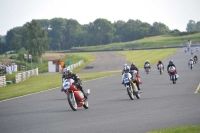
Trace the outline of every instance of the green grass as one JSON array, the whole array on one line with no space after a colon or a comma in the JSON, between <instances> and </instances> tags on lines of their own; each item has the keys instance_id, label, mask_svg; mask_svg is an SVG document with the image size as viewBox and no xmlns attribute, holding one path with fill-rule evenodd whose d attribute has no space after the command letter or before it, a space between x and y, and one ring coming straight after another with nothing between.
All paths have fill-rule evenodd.
<instances>
[{"instance_id":1,"label":"green grass","mask_svg":"<svg viewBox=\"0 0 200 133\"><path fill-rule=\"evenodd\" d=\"M198 126L177 126L165 129L152 131L146 133L200 133L200 125L196 125Z\"/></svg>"},{"instance_id":2,"label":"green grass","mask_svg":"<svg viewBox=\"0 0 200 133\"><path fill-rule=\"evenodd\" d=\"M147 50L138 50L124 51L117 52L119 53L126 56L126 60L130 62L135 63L137 67L142 68L143 68L145 60L149 60L150 64L152 65L157 63L159 59L160 60L166 59L165 58L170 56L175 53L178 49L174 48L175 49L163 49Z\"/></svg>"},{"instance_id":3,"label":"green grass","mask_svg":"<svg viewBox=\"0 0 200 133\"><path fill-rule=\"evenodd\" d=\"M61 73L59 74L40 74L37 76L33 76L28 79L28 80L21 82L17 84L8 85L0 88L0 100L11 98L24 95L49 89L61 86ZM163 50L149 50L129 51L123 51L117 52L124 55L127 57L126 60L132 62L134 61L139 67L143 67L143 64L147 57L151 63L152 64L157 63L158 59L163 59L173 54L178 49L167 49ZM80 60L84 59L84 64L77 68L73 69L73 73L78 73L79 77L84 81L115 74L119 73L121 72L111 72L91 73L79 73L79 71L85 68L87 64L88 64L96 59L92 52L85 52L81 53L68 53L67 56L70 57L74 57L69 59L71 59L71 60L75 59Z\"/></svg>"},{"instance_id":4,"label":"green grass","mask_svg":"<svg viewBox=\"0 0 200 133\"><path fill-rule=\"evenodd\" d=\"M8 85L4 87L0 87L0 100L21 96L28 94L29 94L46 90L51 89L56 87L60 87L62 82L61 81L62 74L41 74L39 75L30 77L29 79L24 81L17 84ZM120 72L103 72L99 73L78 73L78 76L83 80L81 81L85 81L101 77L103 77L119 73ZM84 83L83 86L84 88Z\"/></svg>"},{"instance_id":5,"label":"green grass","mask_svg":"<svg viewBox=\"0 0 200 133\"><path fill-rule=\"evenodd\" d=\"M114 43L105 45L92 46L82 47L74 47L71 49L75 49L87 51L98 50L107 50L118 49L135 48L133 49L142 48L148 48L157 47L174 46L185 46L188 40L192 40L193 43L200 42L200 33L196 33L196 34L187 35L183 36L169 36L171 35L165 36L157 36L145 38L139 40L127 42Z\"/></svg>"}]
</instances>

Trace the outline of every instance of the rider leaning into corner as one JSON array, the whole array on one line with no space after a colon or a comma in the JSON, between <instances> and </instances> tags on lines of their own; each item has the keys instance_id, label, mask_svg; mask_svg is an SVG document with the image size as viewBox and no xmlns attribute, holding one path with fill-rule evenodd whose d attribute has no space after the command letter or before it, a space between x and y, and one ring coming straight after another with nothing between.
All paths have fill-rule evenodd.
<instances>
[{"instance_id":1,"label":"rider leaning into corner","mask_svg":"<svg viewBox=\"0 0 200 133\"><path fill-rule=\"evenodd\" d=\"M75 85L77 88L81 88L80 89L84 95L84 98L87 99L87 97L84 90L83 89L82 85L81 80L78 76L79 75L77 75L70 70L66 68L64 68L62 77L62 81L64 81L66 79L73 79L75 81ZM63 91L63 90L64 89L60 90Z\"/></svg>"},{"instance_id":2,"label":"rider leaning into corner","mask_svg":"<svg viewBox=\"0 0 200 133\"><path fill-rule=\"evenodd\" d=\"M162 61L160 59L157 64L157 69L160 69L158 67L161 63L163 66L163 71L164 69L164 65Z\"/></svg>"},{"instance_id":3,"label":"rider leaning into corner","mask_svg":"<svg viewBox=\"0 0 200 133\"><path fill-rule=\"evenodd\" d=\"M130 69L131 76L133 74L131 72L134 70L136 70L139 77L139 70L134 63L132 63ZM138 82L137 80L135 81L139 91L140 91L140 94L142 92Z\"/></svg>"}]
</instances>

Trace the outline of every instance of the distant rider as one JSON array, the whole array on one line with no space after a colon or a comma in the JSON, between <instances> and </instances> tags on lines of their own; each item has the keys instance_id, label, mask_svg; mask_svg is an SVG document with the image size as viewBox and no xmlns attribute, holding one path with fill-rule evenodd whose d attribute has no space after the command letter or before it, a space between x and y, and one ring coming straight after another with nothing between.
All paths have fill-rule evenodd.
<instances>
[{"instance_id":1,"label":"distant rider","mask_svg":"<svg viewBox=\"0 0 200 133\"><path fill-rule=\"evenodd\" d=\"M164 69L164 65L160 59L157 64L157 69L159 69L158 65L159 66L161 63L163 67L163 71Z\"/></svg>"},{"instance_id":2,"label":"distant rider","mask_svg":"<svg viewBox=\"0 0 200 133\"><path fill-rule=\"evenodd\" d=\"M196 57L196 61L198 61L198 58L196 54L194 57L194 61Z\"/></svg>"},{"instance_id":3,"label":"distant rider","mask_svg":"<svg viewBox=\"0 0 200 133\"><path fill-rule=\"evenodd\" d=\"M149 61L150 60L146 60L144 64L144 70L146 68L145 65L148 64L149 64L149 69L151 69L151 67Z\"/></svg>"},{"instance_id":4,"label":"distant rider","mask_svg":"<svg viewBox=\"0 0 200 133\"><path fill-rule=\"evenodd\" d=\"M63 82L65 79L73 79L75 81L75 85L77 88L81 88L80 89L84 95L84 98L87 99L87 97L83 89L82 85L81 80L78 76L79 75L77 75L70 70L66 68L64 68L62 78ZM61 91L63 91L62 89Z\"/></svg>"},{"instance_id":5,"label":"distant rider","mask_svg":"<svg viewBox=\"0 0 200 133\"><path fill-rule=\"evenodd\" d=\"M193 65L194 63L194 62L193 58L190 58L188 62L189 67L190 65L190 61L193 61Z\"/></svg>"}]
</instances>

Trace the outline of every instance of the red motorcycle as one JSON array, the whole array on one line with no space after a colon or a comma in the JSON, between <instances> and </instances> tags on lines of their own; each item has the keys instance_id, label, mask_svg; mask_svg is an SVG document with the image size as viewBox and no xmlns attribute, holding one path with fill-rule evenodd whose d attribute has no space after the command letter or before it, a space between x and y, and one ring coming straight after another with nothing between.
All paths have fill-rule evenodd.
<instances>
[{"instance_id":1,"label":"red motorcycle","mask_svg":"<svg viewBox=\"0 0 200 133\"><path fill-rule=\"evenodd\" d=\"M68 102L70 106L72 109L72 110L76 111L78 107L85 107L83 108L87 109L89 108L88 99L85 99L83 94L81 90L75 86L74 81L73 79L66 79L63 83L62 87L63 87L62 89L67 95ZM90 93L90 89L88 89L86 93L87 97L88 97Z\"/></svg>"},{"instance_id":2,"label":"red motorcycle","mask_svg":"<svg viewBox=\"0 0 200 133\"><path fill-rule=\"evenodd\" d=\"M170 66L168 70L169 76L170 76L170 80L172 80L173 84L176 84L176 82L178 78L177 71L176 73L176 68L174 66Z\"/></svg>"}]
</instances>

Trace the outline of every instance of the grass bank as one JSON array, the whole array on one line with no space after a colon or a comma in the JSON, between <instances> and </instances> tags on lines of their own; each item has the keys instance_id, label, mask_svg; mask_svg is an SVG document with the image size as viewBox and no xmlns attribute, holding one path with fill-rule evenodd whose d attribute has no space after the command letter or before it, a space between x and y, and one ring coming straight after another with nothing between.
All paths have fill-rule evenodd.
<instances>
[{"instance_id":1,"label":"grass bank","mask_svg":"<svg viewBox=\"0 0 200 133\"><path fill-rule=\"evenodd\" d=\"M200 125L196 125L198 126L177 126L173 127L160 130L158 130L147 132L148 133L200 133Z\"/></svg>"},{"instance_id":2,"label":"grass bank","mask_svg":"<svg viewBox=\"0 0 200 133\"><path fill-rule=\"evenodd\" d=\"M159 47L176 46L186 46L188 40L192 40L192 42L193 44L198 43L200 43L200 33L195 33L197 34L193 34L182 36L169 36L171 35L159 36L149 37L138 40L127 42L113 43L105 45L92 46L80 47L73 47L72 50L80 50L87 51L100 50L104 50L121 49L125 49L130 48L128 49L146 48L154 48Z\"/></svg>"}]
</instances>

